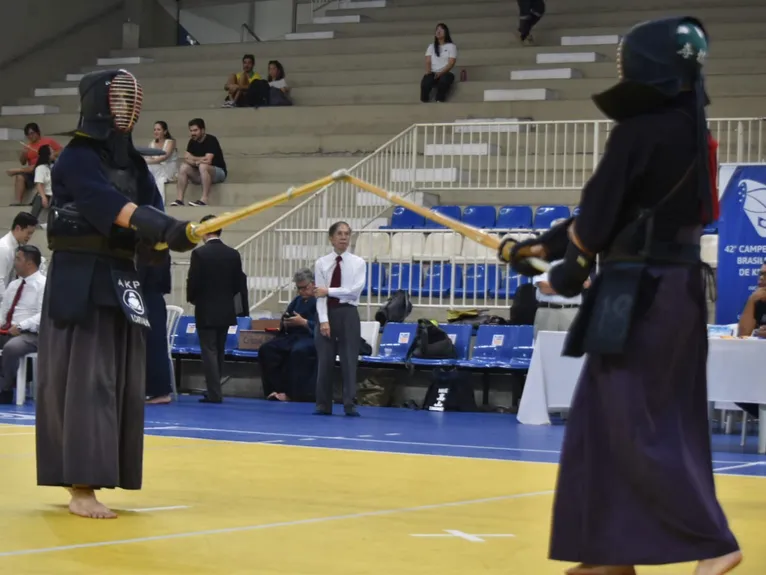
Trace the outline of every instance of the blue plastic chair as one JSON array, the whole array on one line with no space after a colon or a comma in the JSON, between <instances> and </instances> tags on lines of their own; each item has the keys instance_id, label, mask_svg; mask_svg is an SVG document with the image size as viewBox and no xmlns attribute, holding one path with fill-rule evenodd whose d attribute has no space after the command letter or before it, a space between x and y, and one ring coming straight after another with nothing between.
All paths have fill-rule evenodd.
<instances>
[{"instance_id":1,"label":"blue plastic chair","mask_svg":"<svg viewBox=\"0 0 766 575\"><path fill-rule=\"evenodd\" d=\"M469 264L466 268L465 276L462 281L462 286L453 288L453 293L456 299L461 299L464 297L469 299L474 298L482 298L486 297L488 288L487 275L487 268L490 267L496 270L496 266L488 266L485 264Z\"/></svg>"},{"instance_id":2,"label":"blue plastic chair","mask_svg":"<svg viewBox=\"0 0 766 575\"><path fill-rule=\"evenodd\" d=\"M546 229L550 228L553 221L561 218L565 219L571 217L570 210L567 206L559 205L551 205L547 206L540 206L535 210L534 225L534 229Z\"/></svg>"},{"instance_id":3,"label":"blue plastic chair","mask_svg":"<svg viewBox=\"0 0 766 575\"><path fill-rule=\"evenodd\" d=\"M496 219L496 211L494 206L485 205L487 206L477 205L479 206L468 206L464 208L462 216L463 223L479 228L491 228L495 227Z\"/></svg>"},{"instance_id":4,"label":"blue plastic chair","mask_svg":"<svg viewBox=\"0 0 766 575\"><path fill-rule=\"evenodd\" d=\"M573 208L572 212L572 216L578 216L580 211L580 208L581 207L577 206Z\"/></svg>"},{"instance_id":5,"label":"blue plastic chair","mask_svg":"<svg viewBox=\"0 0 766 575\"><path fill-rule=\"evenodd\" d=\"M502 270L499 270L500 275L500 280L497 284L498 288L495 288L495 280L494 276L489 277L489 287L488 292L491 298L497 297L501 299L512 298L515 294L519 286L524 284L531 283L531 278L513 273L505 274ZM498 270L498 266L493 266L495 270Z\"/></svg>"},{"instance_id":6,"label":"blue plastic chair","mask_svg":"<svg viewBox=\"0 0 766 575\"><path fill-rule=\"evenodd\" d=\"M706 235L714 235L718 234L718 223L717 221L709 224L703 229L703 234Z\"/></svg>"},{"instance_id":7,"label":"blue plastic chair","mask_svg":"<svg viewBox=\"0 0 766 575\"><path fill-rule=\"evenodd\" d=\"M471 358L457 362L457 366L475 369L496 369L500 368L511 369L513 353L519 334L519 328L524 326L498 325L483 325L478 328Z\"/></svg>"},{"instance_id":8,"label":"blue plastic chair","mask_svg":"<svg viewBox=\"0 0 766 575\"><path fill-rule=\"evenodd\" d=\"M407 264L393 263L380 289L376 284L372 285L372 291L373 295L377 295L388 296L392 293L400 289L411 292L421 286L422 282L421 264Z\"/></svg>"},{"instance_id":9,"label":"blue plastic chair","mask_svg":"<svg viewBox=\"0 0 766 575\"><path fill-rule=\"evenodd\" d=\"M528 370L530 365L533 350L534 332L533 326L518 326L519 328L511 362L512 369Z\"/></svg>"},{"instance_id":10,"label":"blue plastic chair","mask_svg":"<svg viewBox=\"0 0 766 575\"><path fill-rule=\"evenodd\" d=\"M258 357L258 350L242 350L238 349L239 330L247 330L251 329L252 321L251 317L239 317L237 320L237 336L233 349L226 352L234 357L241 358L254 359Z\"/></svg>"},{"instance_id":11,"label":"blue plastic chair","mask_svg":"<svg viewBox=\"0 0 766 575\"><path fill-rule=\"evenodd\" d=\"M237 324L229 327L225 344L225 354L231 354L238 346L239 330L242 329L242 326L245 321L247 326L243 328L248 330L251 324L249 316L244 318L237 318ZM240 321L244 319L244 322Z\"/></svg>"},{"instance_id":12,"label":"blue plastic chair","mask_svg":"<svg viewBox=\"0 0 766 575\"><path fill-rule=\"evenodd\" d=\"M177 355L198 355L201 353L199 340L194 316L182 316L178 323L175 336L173 339L172 354Z\"/></svg>"},{"instance_id":13,"label":"blue plastic chair","mask_svg":"<svg viewBox=\"0 0 766 575\"><path fill-rule=\"evenodd\" d=\"M423 228L425 224L425 218L422 216L403 207L396 207L392 213L390 226L382 226L378 229L402 229Z\"/></svg>"},{"instance_id":14,"label":"blue plastic chair","mask_svg":"<svg viewBox=\"0 0 766 575\"><path fill-rule=\"evenodd\" d=\"M371 285L374 293L382 287L386 285L386 276L385 267L378 262L373 262L370 267L369 272L366 277L366 284L361 293L361 295L365 296L369 294Z\"/></svg>"},{"instance_id":15,"label":"blue plastic chair","mask_svg":"<svg viewBox=\"0 0 766 575\"><path fill-rule=\"evenodd\" d=\"M408 352L414 341L417 325L416 323L387 323L384 327L378 347L378 354L374 356L361 356L360 361L364 363L377 364L402 364Z\"/></svg>"},{"instance_id":16,"label":"blue plastic chair","mask_svg":"<svg viewBox=\"0 0 766 575\"><path fill-rule=\"evenodd\" d=\"M411 363L416 366L452 366L456 365L458 361L467 359L469 355L469 351L473 326L465 324L440 324L440 326L453 340L458 358L452 359L439 359L411 358Z\"/></svg>"},{"instance_id":17,"label":"blue plastic chair","mask_svg":"<svg viewBox=\"0 0 766 575\"><path fill-rule=\"evenodd\" d=\"M461 221L461 210L460 206L441 205L430 208L431 210L456 220ZM428 229L446 229L446 227L431 220L427 220L424 226Z\"/></svg>"},{"instance_id":18,"label":"blue plastic chair","mask_svg":"<svg viewBox=\"0 0 766 575\"><path fill-rule=\"evenodd\" d=\"M410 294L414 296L430 297L435 298L447 296L452 286L452 264L433 263L427 269L421 286L413 287ZM459 285L462 280L462 266L458 265L455 270L455 283Z\"/></svg>"},{"instance_id":19,"label":"blue plastic chair","mask_svg":"<svg viewBox=\"0 0 766 575\"><path fill-rule=\"evenodd\" d=\"M533 212L530 206L519 205L515 206L504 206L500 208L495 227L502 229L527 229L532 228L533 218Z\"/></svg>"}]
</instances>

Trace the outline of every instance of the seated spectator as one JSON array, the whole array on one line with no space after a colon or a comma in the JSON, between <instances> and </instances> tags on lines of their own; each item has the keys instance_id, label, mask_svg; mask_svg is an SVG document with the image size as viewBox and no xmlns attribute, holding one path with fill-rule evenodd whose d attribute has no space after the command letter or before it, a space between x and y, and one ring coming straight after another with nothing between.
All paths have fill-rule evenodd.
<instances>
[{"instance_id":1,"label":"seated spectator","mask_svg":"<svg viewBox=\"0 0 766 575\"><path fill-rule=\"evenodd\" d=\"M292 102L289 95L290 89L286 81L284 68L279 61L273 60L269 62L268 82L270 87L269 92L269 106L291 106Z\"/></svg>"},{"instance_id":2,"label":"seated spectator","mask_svg":"<svg viewBox=\"0 0 766 575\"><path fill-rule=\"evenodd\" d=\"M165 199L165 183L176 180L178 171L178 156L176 147L176 143L169 131L167 123L163 121L159 121L154 123L153 132L154 138L150 143L150 148L155 149L162 150L164 154L156 156L149 156L145 158L147 164L150 171L154 177L159 191L164 203Z\"/></svg>"},{"instance_id":3,"label":"seated spectator","mask_svg":"<svg viewBox=\"0 0 766 575\"><path fill-rule=\"evenodd\" d=\"M441 23L436 26L434 42L428 46L426 53L426 73L421 82L421 102L430 102L432 90L436 89L436 102L445 102L448 92L454 81L454 76L451 71L457 60L457 48L452 41L448 27Z\"/></svg>"},{"instance_id":4,"label":"seated spectator","mask_svg":"<svg viewBox=\"0 0 766 575\"><path fill-rule=\"evenodd\" d=\"M743 337L747 337L754 336L766 339L766 264L761 266L756 288L748 299L741 314L738 326L738 336ZM754 418L759 418L759 404L741 403L735 404Z\"/></svg>"},{"instance_id":5,"label":"seated spectator","mask_svg":"<svg viewBox=\"0 0 766 575\"><path fill-rule=\"evenodd\" d=\"M177 198L170 206L184 206L184 195L190 179L195 183L202 185L202 195L200 200L188 202L192 206L206 206L209 201L209 196L212 185L224 182L227 176L227 169L222 150L216 137L206 133L204 120L196 118L189 122L190 139L187 146L184 161L179 168L177 183Z\"/></svg>"},{"instance_id":6,"label":"seated spectator","mask_svg":"<svg viewBox=\"0 0 766 575\"><path fill-rule=\"evenodd\" d=\"M254 71L254 66L255 60L253 54L246 54L242 60L242 71L231 75L228 80L225 89L228 93L227 97L224 103L223 107L257 107L266 105L268 100L268 84L259 74Z\"/></svg>"},{"instance_id":7,"label":"seated spectator","mask_svg":"<svg viewBox=\"0 0 766 575\"><path fill-rule=\"evenodd\" d=\"M50 166L52 162L51 158L52 152L51 147L46 145L40 147L34 173L34 181L36 188L36 194L32 203L31 214L40 221L40 215L42 211L49 209L50 199L52 195L51 172ZM39 224L45 229L47 224Z\"/></svg>"},{"instance_id":8,"label":"seated spectator","mask_svg":"<svg viewBox=\"0 0 766 575\"><path fill-rule=\"evenodd\" d=\"M35 169L38 160L39 150L42 146L49 146L51 150L51 162L55 160L62 148L60 144L51 138L47 137L42 137L38 124L34 123L29 123L23 128L28 141L24 146L24 150L20 155L21 168L12 169L7 171L7 175L13 177L15 181L15 203L10 205L16 206L23 205L23 198L25 191L35 187L34 177Z\"/></svg>"},{"instance_id":9,"label":"seated spectator","mask_svg":"<svg viewBox=\"0 0 766 575\"><path fill-rule=\"evenodd\" d=\"M530 30L540 21L546 9L545 0L517 0L519 8L519 25L518 32L521 43L527 45L531 45L535 42Z\"/></svg>"},{"instance_id":10,"label":"seated spectator","mask_svg":"<svg viewBox=\"0 0 766 575\"><path fill-rule=\"evenodd\" d=\"M314 273L309 269L302 269L295 273L294 282L299 295L290 303L282 319L279 336L261 345L258 356L261 367L264 393L268 400L289 401L314 401L317 359L314 343L314 331L316 323L316 299L313 294L314 288Z\"/></svg>"},{"instance_id":11,"label":"seated spectator","mask_svg":"<svg viewBox=\"0 0 766 575\"><path fill-rule=\"evenodd\" d=\"M38 271L42 258L39 249L34 246L22 245L16 252L14 266L18 278L10 283L0 306L0 344L2 351L0 358L0 404L12 404L19 363L27 354L37 352L38 336L46 277Z\"/></svg>"},{"instance_id":12,"label":"seated spectator","mask_svg":"<svg viewBox=\"0 0 766 575\"><path fill-rule=\"evenodd\" d=\"M31 239L38 225L38 220L31 213L25 212L19 212L14 218L9 232L0 239L0 298L4 298L4 293L12 281L16 279L15 262L16 254L20 246L26 245Z\"/></svg>"}]
</instances>

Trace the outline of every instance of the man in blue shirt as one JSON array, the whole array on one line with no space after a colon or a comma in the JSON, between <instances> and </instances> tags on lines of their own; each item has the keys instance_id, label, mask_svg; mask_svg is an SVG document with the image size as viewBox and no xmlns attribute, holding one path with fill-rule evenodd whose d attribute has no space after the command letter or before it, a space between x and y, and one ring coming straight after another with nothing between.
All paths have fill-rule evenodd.
<instances>
[{"instance_id":1,"label":"man in blue shirt","mask_svg":"<svg viewBox=\"0 0 766 575\"><path fill-rule=\"evenodd\" d=\"M316 299L313 295L314 285L314 275L310 269L302 269L295 273L294 282L299 295L290 303L283 317L279 335L261 346L259 350L259 361L261 366L264 394L269 400L288 401L314 401L316 373L316 352L313 339L316 322Z\"/></svg>"}]
</instances>

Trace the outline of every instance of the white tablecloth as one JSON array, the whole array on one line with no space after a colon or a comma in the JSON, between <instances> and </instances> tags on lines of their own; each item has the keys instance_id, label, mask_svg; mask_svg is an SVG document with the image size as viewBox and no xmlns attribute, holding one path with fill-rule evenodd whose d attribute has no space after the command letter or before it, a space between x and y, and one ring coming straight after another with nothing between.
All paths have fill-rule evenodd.
<instances>
[{"instance_id":1,"label":"white tablecloth","mask_svg":"<svg viewBox=\"0 0 766 575\"><path fill-rule=\"evenodd\" d=\"M525 385L518 412L518 421L523 424L541 425L550 424L549 411L564 410L570 407L573 394L585 358L562 357L561 352L567 332L540 332L537 336ZM766 400L766 378L764 374L764 355L766 351L766 340L752 339L711 339L709 340L708 373L708 396L710 402L742 402L760 404L762 413L760 431L759 452L766 450L766 423L764 419Z\"/></svg>"}]
</instances>

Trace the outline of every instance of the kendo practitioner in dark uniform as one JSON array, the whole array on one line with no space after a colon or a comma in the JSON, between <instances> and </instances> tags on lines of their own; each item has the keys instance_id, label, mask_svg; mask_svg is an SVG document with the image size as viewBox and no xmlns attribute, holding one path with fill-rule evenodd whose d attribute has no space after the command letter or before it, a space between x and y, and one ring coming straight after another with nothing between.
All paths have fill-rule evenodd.
<instances>
[{"instance_id":1,"label":"kendo practitioner in dark uniform","mask_svg":"<svg viewBox=\"0 0 766 575\"><path fill-rule=\"evenodd\" d=\"M145 384L145 334L149 323L135 261L152 262L167 257L167 252L153 249L162 242L175 251L191 251L190 224L172 218L159 209L161 198L144 160L133 145L131 133L141 111L142 89L133 75L122 69L87 74L79 84L81 107L78 129L57 160L52 175L52 202L47 231L51 257L42 311L38 356L38 387L36 427L38 485L67 487L71 495L70 512L87 518L113 518L115 514L95 498L95 490L107 488L140 489L142 484Z\"/></svg>"},{"instance_id":2,"label":"kendo practitioner in dark uniform","mask_svg":"<svg viewBox=\"0 0 766 575\"><path fill-rule=\"evenodd\" d=\"M635 566L698 561L695 575L720 575L733 569L743 558L716 497L707 412L706 362L708 347L705 285L711 270L701 263L699 243L702 227L717 217L713 146L703 109L708 105L701 68L707 49L707 35L701 22L693 18L670 18L636 25L622 40L618 58L619 83L593 98L602 113L616 121L599 165L582 192L579 214L535 239L501 245L500 258L528 277L539 273L529 257L564 261L550 269L549 281L556 292L568 298L580 293L599 256L599 271L566 338L563 356L587 356L574 396L563 446L553 512L550 559L581 563L566 573L581 575L635 575Z\"/></svg>"}]
</instances>

